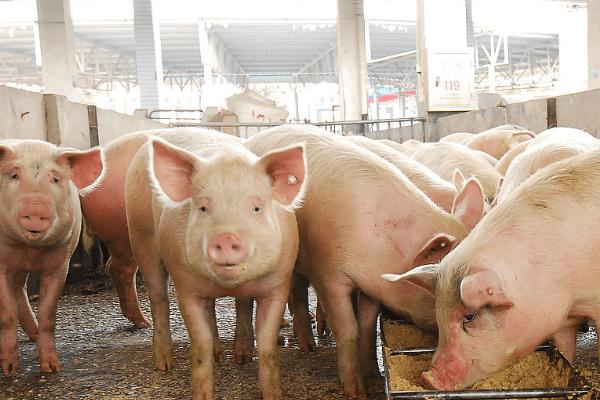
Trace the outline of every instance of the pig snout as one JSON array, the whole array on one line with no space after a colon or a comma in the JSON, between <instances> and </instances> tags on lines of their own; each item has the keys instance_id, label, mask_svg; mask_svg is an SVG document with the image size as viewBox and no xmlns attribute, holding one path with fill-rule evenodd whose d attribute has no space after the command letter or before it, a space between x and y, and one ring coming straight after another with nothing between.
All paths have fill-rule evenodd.
<instances>
[{"instance_id":1,"label":"pig snout","mask_svg":"<svg viewBox=\"0 0 600 400\"><path fill-rule=\"evenodd\" d=\"M433 368L429 371L422 373L421 378L422 382L427 388L439 390L449 390L458 389L464 385L464 381L469 371L469 362L462 357L450 354L437 357L434 361Z\"/></svg>"},{"instance_id":2,"label":"pig snout","mask_svg":"<svg viewBox=\"0 0 600 400\"><path fill-rule=\"evenodd\" d=\"M233 233L228 232L216 235L208 242L208 256L214 263L220 266L231 266L240 264L247 258L248 252L247 247L239 237Z\"/></svg>"},{"instance_id":3,"label":"pig snout","mask_svg":"<svg viewBox=\"0 0 600 400\"><path fill-rule=\"evenodd\" d=\"M20 208L17 215L19 225L27 232L30 239L35 239L41 237L41 234L45 233L52 224L53 218L48 206L38 202L25 202Z\"/></svg>"}]
</instances>

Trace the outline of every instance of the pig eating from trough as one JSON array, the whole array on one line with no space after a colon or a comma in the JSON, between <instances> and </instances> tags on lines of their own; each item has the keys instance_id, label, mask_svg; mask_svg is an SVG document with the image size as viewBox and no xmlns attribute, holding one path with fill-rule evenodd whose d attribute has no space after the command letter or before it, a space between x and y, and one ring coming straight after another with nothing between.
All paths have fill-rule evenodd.
<instances>
[{"instance_id":1,"label":"pig eating from trough","mask_svg":"<svg viewBox=\"0 0 600 400\"><path fill-rule=\"evenodd\" d=\"M554 163L539 171L524 182L488 213L466 239L443 259L439 265L425 265L401 275L384 277L396 281L407 281L435 293L439 340L432 367L423 377L428 386L439 389L459 389L470 385L528 355L549 337L569 360L574 358L577 325L588 319L600 324L600 284L597 277L600 272L598 243L600 239L600 150L596 150Z\"/></svg>"}]
</instances>

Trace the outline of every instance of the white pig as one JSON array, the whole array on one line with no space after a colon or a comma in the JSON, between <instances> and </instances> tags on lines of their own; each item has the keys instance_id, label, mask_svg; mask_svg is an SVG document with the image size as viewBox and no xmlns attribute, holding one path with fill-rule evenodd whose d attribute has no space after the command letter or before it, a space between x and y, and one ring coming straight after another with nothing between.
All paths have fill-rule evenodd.
<instances>
[{"instance_id":1,"label":"white pig","mask_svg":"<svg viewBox=\"0 0 600 400\"><path fill-rule=\"evenodd\" d=\"M563 354L571 361L575 353L577 325L589 318L600 327L600 265L597 260L600 256L600 148L587 153L554 163L534 174L487 214L469 236L437 265L426 265L399 276L386 276L392 280L409 282L435 293L439 340L431 371L424 373L423 378L428 386L439 389L461 389L525 357L544 341L551 338Z\"/></svg>"},{"instance_id":2,"label":"white pig","mask_svg":"<svg viewBox=\"0 0 600 400\"><path fill-rule=\"evenodd\" d=\"M180 147L169 144L175 142L167 134L151 139L138 152L131 164L125 181L125 199L132 250L148 287L154 320L154 358L169 357L170 345L168 330L167 272L171 275L182 314L191 339L192 391L194 399L214 399L213 342L217 339L211 327L212 299L225 296L255 298L257 303L256 318L257 343L259 359L260 388L264 399L283 399L277 355L277 335L290 290L293 269L298 247L298 234L294 211L302 200L304 183L307 178L303 145L295 144L274 150L259 158L238 143L196 143L190 139L177 141Z\"/></svg>"},{"instance_id":3,"label":"white pig","mask_svg":"<svg viewBox=\"0 0 600 400\"><path fill-rule=\"evenodd\" d=\"M478 221L483 212L483 194L476 180L470 179L455 199L452 215L437 206L393 165L372 153L357 146L336 135L302 126L285 125L263 131L246 140L245 145L257 154L266 154L273 149L299 141L305 142L310 173L304 205L297 213L300 238L300 247L296 270L309 278L323 305L337 344L339 377L346 397L366 399L366 393L363 374L368 377L378 373L375 351L375 326L380 304L399 314L408 315L422 326L431 326L434 321L432 296L408 284L400 285L392 284L379 279L379 274L388 271L402 272L432 260L439 259L455 244L459 242ZM355 288L362 291L359 303L359 320L354 313L351 297Z\"/></svg>"},{"instance_id":4,"label":"white pig","mask_svg":"<svg viewBox=\"0 0 600 400\"><path fill-rule=\"evenodd\" d=\"M439 139L440 142L452 142L460 144L464 144L475 136L475 134L474 133L464 132L456 132L458 133L453 133L445 136Z\"/></svg>"},{"instance_id":5,"label":"white pig","mask_svg":"<svg viewBox=\"0 0 600 400\"><path fill-rule=\"evenodd\" d=\"M361 136L345 136L346 139L378 155L395 166L414 184L439 206L448 212L451 212L454 198L457 192L455 186L446 181L422 164L399 152L395 151L387 146L377 141Z\"/></svg>"},{"instance_id":6,"label":"white pig","mask_svg":"<svg viewBox=\"0 0 600 400\"><path fill-rule=\"evenodd\" d=\"M413 159L423 164L444 179L448 181L452 181L456 169L460 170L466 177L476 177L480 183L487 198L491 202L495 196L499 181L501 177L494 167L489 162L487 155L479 151L468 148L460 144L448 142L439 142L437 143L429 143L421 145L418 149L412 156Z\"/></svg>"},{"instance_id":7,"label":"white pig","mask_svg":"<svg viewBox=\"0 0 600 400\"><path fill-rule=\"evenodd\" d=\"M57 304L67 275L69 260L77 244L81 228L81 213L79 195L93 190L102 179L102 151L97 148L86 151L59 148L49 143L36 140L8 140L0 142L0 201L2 205L0 239L0 365L4 374L15 374L19 364L16 322L17 318L31 340L37 340L37 355L43 372L60 371L61 367L56 351L54 334ZM38 309L39 326L27 300L26 282L30 272L38 272L40 276L40 301Z\"/></svg>"},{"instance_id":8,"label":"white pig","mask_svg":"<svg viewBox=\"0 0 600 400\"><path fill-rule=\"evenodd\" d=\"M540 169L557 161L575 156L597 148L600 142L588 133L577 129L567 128L553 128L542 132L532 140L524 143L529 143L527 149L515 157L504 177L496 198L496 203L501 201L518 186L523 183L526 179Z\"/></svg>"},{"instance_id":9,"label":"white pig","mask_svg":"<svg viewBox=\"0 0 600 400\"><path fill-rule=\"evenodd\" d=\"M511 128L509 129L502 129L506 126L501 126L484 131L477 134L464 143L467 147L485 152L497 159L499 159L513 147L524 141L530 140L536 135L532 132L525 129L516 130Z\"/></svg>"}]
</instances>

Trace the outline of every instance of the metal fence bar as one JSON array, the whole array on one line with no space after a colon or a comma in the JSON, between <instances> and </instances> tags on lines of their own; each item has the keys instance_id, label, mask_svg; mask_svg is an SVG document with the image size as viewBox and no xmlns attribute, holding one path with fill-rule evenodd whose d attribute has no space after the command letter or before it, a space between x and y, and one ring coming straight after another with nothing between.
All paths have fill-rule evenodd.
<instances>
[{"instance_id":1,"label":"metal fence bar","mask_svg":"<svg viewBox=\"0 0 600 400\"><path fill-rule=\"evenodd\" d=\"M400 134L399 141L403 142L402 129L410 125L411 138L416 138L415 135L417 134L415 124L421 124L421 135L424 140L425 134L424 126L425 118L395 118L372 120L329 121L312 123L312 125L318 126L330 132L338 134L342 134L346 126L354 126L354 130L366 136L379 138L382 125L387 127L387 135L388 139L393 140L392 130L397 126ZM231 128L234 134L244 138L249 137L249 133L251 129L260 130L284 124L285 123L261 122L246 123L234 122L202 122L198 120L184 119L169 123L169 127L201 127L219 130L224 133L226 128ZM302 123L297 123L293 125L302 125Z\"/></svg>"}]
</instances>

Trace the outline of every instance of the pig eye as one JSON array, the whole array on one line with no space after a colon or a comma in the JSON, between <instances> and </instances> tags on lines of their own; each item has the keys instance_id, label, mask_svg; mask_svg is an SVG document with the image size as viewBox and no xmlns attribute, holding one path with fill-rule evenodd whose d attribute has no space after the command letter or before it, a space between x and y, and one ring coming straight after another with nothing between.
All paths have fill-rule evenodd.
<instances>
[{"instance_id":1,"label":"pig eye","mask_svg":"<svg viewBox=\"0 0 600 400\"><path fill-rule=\"evenodd\" d=\"M13 172L9 173L9 175L10 179L14 180L18 180L19 176L18 176L17 172Z\"/></svg>"},{"instance_id":2,"label":"pig eye","mask_svg":"<svg viewBox=\"0 0 600 400\"><path fill-rule=\"evenodd\" d=\"M477 318L478 314L477 313L473 313L471 314L467 314L463 316L463 322L462 320L463 328L465 328L466 327L464 326L472 322Z\"/></svg>"},{"instance_id":3,"label":"pig eye","mask_svg":"<svg viewBox=\"0 0 600 400\"><path fill-rule=\"evenodd\" d=\"M262 206L258 205L254 205L253 208L254 213L260 213L261 209L262 211Z\"/></svg>"},{"instance_id":4,"label":"pig eye","mask_svg":"<svg viewBox=\"0 0 600 400\"><path fill-rule=\"evenodd\" d=\"M208 206L204 205L199 208L202 213L208 213Z\"/></svg>"},{"instance_id":5,"label":"pig eye","mask_svg":"<svg viewBox=\"0 0 600 400\"><path fill-rule=\"evenodd\" d=\"M58 177L52 176L51 179L52 183L56 183L55 184L59 183L60 179Z\"/></svg>"}]
</instances>

